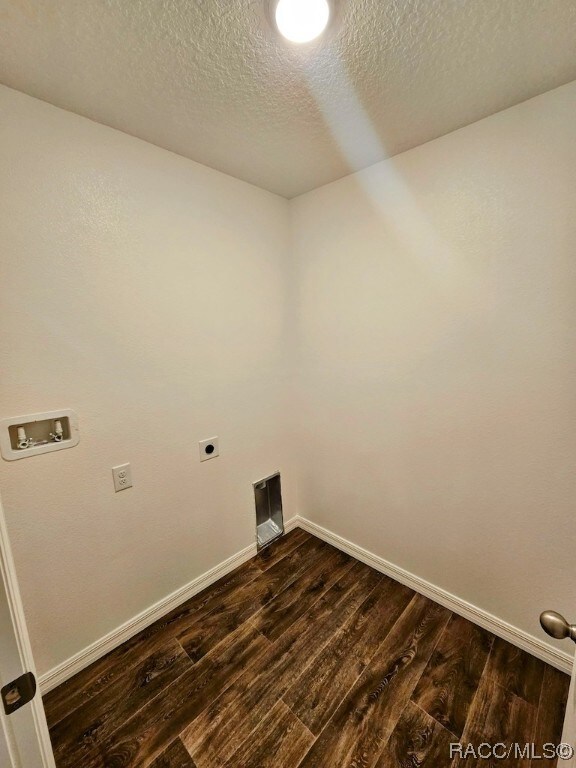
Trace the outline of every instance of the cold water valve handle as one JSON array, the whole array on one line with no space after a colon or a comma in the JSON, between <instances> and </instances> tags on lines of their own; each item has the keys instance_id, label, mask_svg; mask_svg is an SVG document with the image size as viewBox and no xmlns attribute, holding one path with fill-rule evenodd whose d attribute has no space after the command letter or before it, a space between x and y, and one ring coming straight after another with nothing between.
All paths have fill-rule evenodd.
<instances>
[{"instance_id":1,"label":"cold water valve handle","mask_svg":"<svg viewBox=\"0 0 576 768\"><path fill-rule=\"evenodd\" d=\"M60 420L55 420L54 425L55 431L54 433L50 432L50 438L55 441L59 442L63 440L63 430L62 425Z\"/></svg>"},{"instance_id":2,"label":"cold water valve handle","mask_svg":"<svg viewBox=\"0 0 576 768\"><path fill-rule=\"evenodd\" d=\"M576 624L569 624L567 620L560 614L554 611L544 611L540 617L540 623L545 632L552 637L556 639L562 639L569 638L576 642Z\"/></svg>"}]
</instances>

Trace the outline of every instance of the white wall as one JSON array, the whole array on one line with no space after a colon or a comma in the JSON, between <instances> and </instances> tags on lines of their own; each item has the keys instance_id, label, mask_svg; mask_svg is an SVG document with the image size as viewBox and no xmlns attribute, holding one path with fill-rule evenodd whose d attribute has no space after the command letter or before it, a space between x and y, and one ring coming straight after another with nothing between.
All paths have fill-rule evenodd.
<instances>
[{"instance_id":1,"label":"white wall","mask_svg":"<svg viewBox=\"0 0 576 768\"><path fill-rule=\"evenodd\" d=\"M0 87L0 352L2 417L69 407L80 415L81 442L77 448L9 463L0 460L0 481L39 673L43 673L254 540L252 481L281 467L287 518L297 512L536 636L539 611L552 606L573 617L576 606L571 544L576 538L576 259L576 135L576 84L571 84L304 196L291 203L165 151L10 90ZM110 467L130 460L135 488L114 495ZM219 434L222 457L199 464L197 440Z\"/></svg>"},{"instance_id":2,"label":"white wall","mask_svg":"<svg viewBox=\"0 0 576 768\"><path fill-rule=\"evenodd\" d=\"M307 448L301 476L302 513L313 521L524 630L542 638L537 619L541 609L555 608L576 616L574 557L576 522L576 83L572 83L294 200L291 205L299 298L302 443Z\"/></svg>"},{"instance_id":3,"label":"white wall","mask_svg":"<svg viewBox=\"0 0 576 768\"><path fill-rule=\"evenodd\" d=\"M81 442L77 448L12 462L0 461L0 484L38 669L41 674L255 540L252 481L282 468L286 517L294 514L294 477L285 441L287 354L285 290L288 240L288 204L285 200L153 146L8 89L0 87L0 211L1 247L0 320L1 413L3 417L69 407L79 413ZM110 467L126 461L132 464L134 488L114 494ZM221 458L199 464L197 441L218 434Z\"/></svg>"}]
</instances>

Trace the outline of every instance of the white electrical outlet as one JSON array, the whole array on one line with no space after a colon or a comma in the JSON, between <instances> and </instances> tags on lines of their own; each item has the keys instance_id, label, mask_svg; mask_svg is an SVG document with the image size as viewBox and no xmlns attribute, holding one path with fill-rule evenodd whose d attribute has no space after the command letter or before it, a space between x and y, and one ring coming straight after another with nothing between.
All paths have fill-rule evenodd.
<instances>
[{"instance_id":1,"label":"white electrical outlet","mask_svg":"<svg viewBox=\"0 0 576 768\"><path fill-rule=\"evenodd\" d=\"M129 463L112 468L115 491L117 492L133 486L132 485L131 468Z\"/></svg>"},{"instance_id":2,"label":"white electrical outlet","mask_svg":"<svg viewBox=\"0 0 576 768\"><path fill-rule=\"evenodd\" d=\"M219 456L219 437L213 437L213 438L204 440L199 442L200 462L205 461Z\"/></svg>"}]
</instances>

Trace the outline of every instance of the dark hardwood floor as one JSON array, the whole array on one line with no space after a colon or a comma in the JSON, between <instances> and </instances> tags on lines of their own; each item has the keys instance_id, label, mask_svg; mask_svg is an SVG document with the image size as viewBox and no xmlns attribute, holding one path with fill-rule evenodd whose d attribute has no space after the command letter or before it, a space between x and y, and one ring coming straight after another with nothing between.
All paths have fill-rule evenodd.
<instances>
[{"instance_id":1,"label":"dark hardwood floor","mask_svg":"<svg viewBox=\"0 0 576 768\"><path fill-rule=\"evenodd\" d=\"M553 760L482 760L450 758L451 743L477 745L481 742L559 743L569 677L462 618L298 529L44 697L57 768L298 768L489 768L494 765L551 768Z\"/></svg>"}]
</instances>

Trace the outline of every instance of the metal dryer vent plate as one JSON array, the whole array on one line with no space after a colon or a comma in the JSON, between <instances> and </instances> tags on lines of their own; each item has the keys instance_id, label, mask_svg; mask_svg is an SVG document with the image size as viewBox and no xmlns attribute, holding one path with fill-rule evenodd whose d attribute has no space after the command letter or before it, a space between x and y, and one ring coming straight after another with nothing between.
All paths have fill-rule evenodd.
<instances>
[{"instance_id":1,"label":"metal dryer vent plate","mask_svg":"<svg viewBox=\"0 0 576 768\"><path fill-rule=\"evenodd\" d=\"M257 547L259 551L284 534L280 471L276 473L253 484L255 497Z\"/></svg>"}]
</instances>

